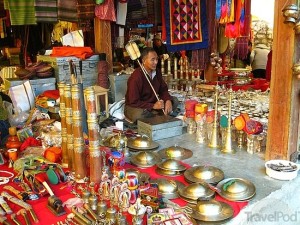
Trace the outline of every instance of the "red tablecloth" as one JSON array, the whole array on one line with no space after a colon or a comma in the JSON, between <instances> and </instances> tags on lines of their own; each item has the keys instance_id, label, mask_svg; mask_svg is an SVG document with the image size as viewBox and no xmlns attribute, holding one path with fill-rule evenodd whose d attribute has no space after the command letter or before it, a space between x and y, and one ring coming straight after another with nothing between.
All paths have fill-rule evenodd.
<instances>
[{"instance_id":1,"label":"red tablecloth","mask_svg":"<svg viewBox=\"0 0 300 225\"><path fill-rule=\"evenodd\" d=\"M39 221L38 225L39 224L46 225L56 224L58 221L62 221L66 218L66 214L58 217L53 214L47 207L49 195L42 197L38 200L32 201L26 201L31 204L38 217ZM74 195L70 193L70 188L65 183L61 183L57 185L52 185L48 182L49 185L57 197L64 202L70 198L74 198ZM156 174L155 170L156 166L144 169L138 168L141 172L148 173L152 179L158 178L173 179L177 180L187 185L188 184L184 179L183 175L174 177L163 176ZM216 200L228 203L234 210L234 217L240 212L240 210L248 204L248 202L234 202L224 199L220 196L216 194ZM1 172L3 170L12 172L12 169L7 167L7 165L0 166L0 176L7 176ZM14 213L17 213L21 207L15 205L8 201L9 206L10 206ZM188 204L184 200L177 198L171 201L173 201L181 206ZM5 185L10 185L14 187L19 190L21 190L17 183L11 182ZM125 168L137 168L134 166L126 163ZM22 216L16 217L24 224L25 224L24 220ZM128 221L131 221L131 216L127 213L125 214L128 218ZM0 190L2 193L4 185L0 185ZM67 214L71 212L66 208ZM10 222L10 215L9 214L7 217ZM7 192L14 196L14 194L11 194L9 191ZM189 164L185 166L190 167Z\"/></svg>"}]
</instances>

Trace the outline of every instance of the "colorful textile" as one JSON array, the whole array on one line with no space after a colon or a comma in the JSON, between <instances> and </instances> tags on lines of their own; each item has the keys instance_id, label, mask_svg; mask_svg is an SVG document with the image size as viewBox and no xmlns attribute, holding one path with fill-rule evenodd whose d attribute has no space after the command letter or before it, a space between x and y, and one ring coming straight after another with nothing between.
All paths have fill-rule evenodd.
<instances>
[{"instance_id":1,"label":"colorful textile","mask_svg":"<svg viewBox=\"0 0 300 225\"><path fill-rule=\"evenodd\" d=\"M77 1L75 0L58 0L57 4L58 6L58 19L64 21L72 22L76 22L78 21L77 14L77 10L76 5L77 7Z\"/></svg>"},{"instance_id":2,"label":"colorful textile","mask_svg":"<svg viewBox=\"0 0 300 225\"><path fill-rule=\"evenodd\" d=\"M165 18L166 24L167 45L168 51L174 52L182 50L190 50L206 48L208 47L208 32L207 28L206 7L206 0L165 0Z\"/></svg>"},{"instance_id":3,"label":"colorful textile","mask_svg":"<svg viewBox=\"0 0 300 225\"><path fill-rule=\"evenodd\" d=\"M35 0L34 4L35 8L35 15L37 19L37 22L57 22L58 20L57 4L57 0Z\"/></svg>"},{"instance_id":4,"label":"colorful textile","mask_svg":"<svg viewBox=\"0 0 300 225\"><path fill-rule=\"evenodd\" d=\"M10 12L10 15L11 25L34 25L38 22L36 20L35 13L34 0L8 0L8 8Z\"/></svg>"},{"instance_id":5,"label":"colorful textile","mask_svg":"<svg viewBox=\"0 0 300 225\"><path fill-rule=\"evenodd\" d=\"M95 16L95 7L96 5L94 0L77 0L77 11L78 17L80 20L84 20L93 19Z\"/></svg>"}]
</instances>

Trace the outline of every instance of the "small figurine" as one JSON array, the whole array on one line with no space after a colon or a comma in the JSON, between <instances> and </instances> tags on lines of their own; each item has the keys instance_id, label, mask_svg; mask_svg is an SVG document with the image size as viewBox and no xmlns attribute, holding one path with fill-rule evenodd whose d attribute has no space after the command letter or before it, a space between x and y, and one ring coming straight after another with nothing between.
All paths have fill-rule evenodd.
<instances>
[{"instance_id":1,"label":"small figurine","mask_svg":"<svg viewBox=\"0 0 300 225\"><path fill-rule=\"evenodd\" d=\"M110 196L110 194L111 180L109 178L108 173L107 175L106 170L104 170L101 178L100 188L102 189L103 193L103 199L105 200L109 200Z\"/></svg>"},{"instance_id":2,"label":"small figurine","mask_svg":"<svg viewBox=\"0 0 300 225\"><path fill-rule=\"evenodd\" d=\"M128 209L130 205L129 201L131 196L131 193L129 189L128 188L128 184L126 183L122 183L120 186L120 188L119 201L122 202L120 211L121 209L124 212L126 212Z\"/></svg>"}]
</instances>

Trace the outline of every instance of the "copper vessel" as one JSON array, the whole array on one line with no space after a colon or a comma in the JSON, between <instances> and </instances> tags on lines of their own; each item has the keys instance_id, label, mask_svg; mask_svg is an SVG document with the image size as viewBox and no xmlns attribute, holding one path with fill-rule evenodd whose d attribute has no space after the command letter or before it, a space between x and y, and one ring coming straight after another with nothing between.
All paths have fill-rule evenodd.
<instances>
[{"instance_id":1,"label":"copper vessel","mask_svg":"<svg viewBox=\"0 0 300 225\"><path fill-rule=\"evenodd\" d=\"M93 116L96 112L96 106L95 93L93 88L87 88L85 91L86 100L87 116L89 143L90 141L89 149L90 171L90 181L96 183L100 183L101 180L100 171L102 171L102 156L100 148L100 140L99 127L98 120Z\"/></svg>"},{"instance_id":2,"label":"copper vessel","mask_svg":"<svg viewBox=\"0 0 300 225\"><path fill-rule=\"evenodd\" d=\"M60 82L59 81L58 86L60 97L60 108L61 126L61 130L62 142L61 146L62 150L62 165L64 168L68 167L68 160L67 143L67 139L66 120L66 114L65 105L64 90L65 84L64 82Z\"/></svg>"},{"instance_id":3,"label":"copper vessel","mask_svg":"<svg viewBox=\"0 0 300 225\"><path fill-rule=\"evenodd\" d=\"M73 156L73 141L72 114L72 109L71 90L71 86L70 84L66 84L64 88L65 109L66 115L66 123L67 139L67 143L68 161L68 168L72 171L74 171Z\"/></svg>"},{"instance_id":4,"label":"copper vessel","mask_svg":"<svg viewBox=\"0 0 300 225\"><path fill-rule=\"evenodd\" d=\"M80 91L79 86L78 84L74 84L71 89L72 99L72 114L73 140L73 144L74 144L73 148L74 162L75 178L77 182L83 182L87 174L86 167L86 160L84 149L85 151L85 145L83 136L82 121L81 111L80 96Z\"/></svg>"}]
</instances>

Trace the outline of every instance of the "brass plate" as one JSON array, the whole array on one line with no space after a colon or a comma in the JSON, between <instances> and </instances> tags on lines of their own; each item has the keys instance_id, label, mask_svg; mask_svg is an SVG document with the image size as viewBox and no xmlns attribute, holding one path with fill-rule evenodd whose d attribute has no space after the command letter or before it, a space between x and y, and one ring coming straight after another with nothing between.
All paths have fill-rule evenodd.
<instances>
[{"instance_id":1,"label":"brass plate","mask_svg":"<svg viewBox=\"0 0 300 225\"><path fill-rule=\"evenodd\" d=\"M187 181L196 183L205 181L204 182L212 184L216 184L222 180L224 179L224 172L218 168L211 166L196 166L188 169L184 172L184 177L185 177Z\"/></svg>"}]
</instances>

